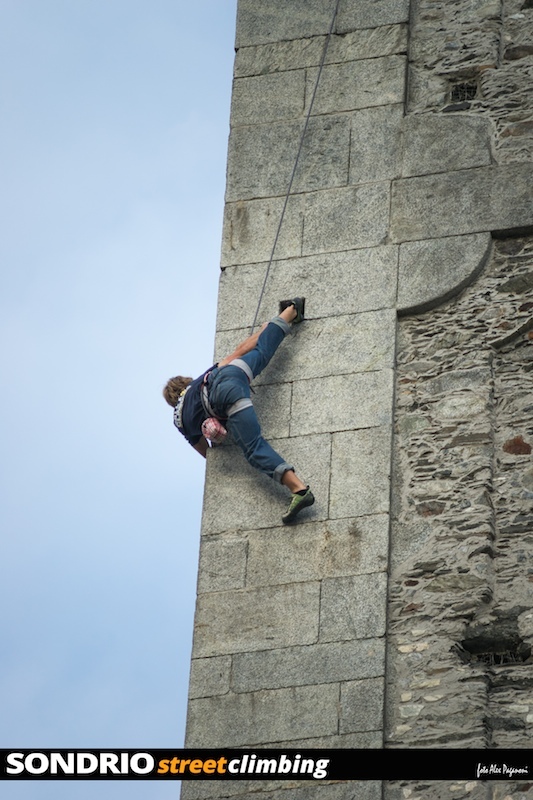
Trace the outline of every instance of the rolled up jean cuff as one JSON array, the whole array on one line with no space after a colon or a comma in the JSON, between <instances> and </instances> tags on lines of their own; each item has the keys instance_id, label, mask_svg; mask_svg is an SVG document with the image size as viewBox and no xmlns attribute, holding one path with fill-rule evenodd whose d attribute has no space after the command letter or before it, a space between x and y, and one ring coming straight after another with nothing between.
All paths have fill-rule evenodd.
<instances>
[{"instance_id":1,"label":"rolled up jean cuff","mask_svg":"<svg viewBox=\"0 0 533 800\"><path fill-rule=\"evenodd\" d=\"M252 400L246 397L238 400L229 407L226 412L228 418L232 416L242 410L253 405Z\"/></svg>"},{"instance_id":2,"label":"rolled up jean cuff","mask_svg":"<svg viewBox=\"0 0 533 800\"><path fill-rule=\"evenodd\" d=\"M244 371L250 382L252 381L254 376L252 371L249 365L243 359L237 358L229 362L228 366L234 366L239 368Z\"/></svg>"},{"instance_id":3,"label":"rolled up jean cuff","mask_svg":"<svg viewBox=\"0 0 533 800\"><path fill-rule=\"evenodd\" d=\"M291 326L285 320L278 316L276 316L270 320L270 322L279 326L283 330L286 336L291 330Z\"/></svg>"},{"instance_id":4,"label":"rolled up jean cuff","mask_svg":"<svg viewBox=\"0 0 533 800\"><path fill-rule=\"evenodd\" d=\"M295 471L294 466L285 462L278 465L275 469L272 476L275 481L281 483L283 476L286 471Z\"/></svg>"}]
</instances>

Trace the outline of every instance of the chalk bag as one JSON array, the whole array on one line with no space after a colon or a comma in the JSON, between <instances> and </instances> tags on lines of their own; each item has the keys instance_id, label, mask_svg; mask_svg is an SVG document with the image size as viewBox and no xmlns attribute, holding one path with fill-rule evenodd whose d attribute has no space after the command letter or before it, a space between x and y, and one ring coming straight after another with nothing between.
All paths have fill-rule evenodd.
<instances>
[{"instance_id":1,"label":"chalk bag","mask_svg":"<svg viewBox=\"0 0 533 800\"><path fill-rule=\"evenodd\" d=\"M227 435L227 431L220 421L217 418L211 417L205 420L202 424L202 432L205 438L213 445L221 445L225 440Z\"/></svg>"}]
</instances>

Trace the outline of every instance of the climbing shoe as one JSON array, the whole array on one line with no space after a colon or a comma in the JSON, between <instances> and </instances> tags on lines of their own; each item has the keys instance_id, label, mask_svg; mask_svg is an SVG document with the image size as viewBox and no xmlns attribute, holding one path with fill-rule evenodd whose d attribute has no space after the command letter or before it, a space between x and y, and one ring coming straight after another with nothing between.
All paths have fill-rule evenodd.
<instances>
[{"instance_id":1,"label":"climbing shoe","mask_svg":"<svg viewBox=\"0 0 533 800\"><path fill-rule=\"evenodd\" d=\"M294 493L291 502L287 511L282 517L283 524L287 524L293 522L297 515L305 508L314 504L315 500L314 496L308 486L302 495L302 493Z\"/></svg>"},{"instance_id":2,"label":"climbing shoe","mask_svg":"<svg viewBox=\"0 0 533 800\"><path fill-rule=\"evenodd\" d=\"M300 323L304 320L305 302L305 298L298 297L288 300L280 301L279 308L280 315L282 311L291 306L295 308L297 314L291 324L296 324Z\"/></svg>"}]
</instances>

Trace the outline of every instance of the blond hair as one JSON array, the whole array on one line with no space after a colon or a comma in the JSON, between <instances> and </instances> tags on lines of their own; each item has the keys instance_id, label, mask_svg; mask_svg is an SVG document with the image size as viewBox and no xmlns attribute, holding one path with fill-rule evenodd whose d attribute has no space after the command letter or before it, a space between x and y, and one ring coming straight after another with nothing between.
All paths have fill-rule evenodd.
<instances>
[{"instance_id":1,"label":"blond hair","mask_svg":"<svg viewBox=\"0 0 533 800\"><path fill-rule=\"evenodd\" d=\"M193 379L189 377L177 376L169 380L163 390L163 395L166 401L170 406L175 407L177 404L181 394L192 381Z\"/></svg>"}]
</instances>

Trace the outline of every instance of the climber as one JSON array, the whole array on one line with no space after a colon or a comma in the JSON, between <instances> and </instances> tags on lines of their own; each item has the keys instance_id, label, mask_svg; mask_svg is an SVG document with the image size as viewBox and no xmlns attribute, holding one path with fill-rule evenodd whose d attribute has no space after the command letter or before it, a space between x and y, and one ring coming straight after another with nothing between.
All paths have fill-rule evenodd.
<instances>
[{"instance_id":1,"label":"climber","mask_svg":"<svg viewBox=\"0 0 533 800\"><path fill-rule=\"evenodd\" d=\"M304 297L280 302L280 313L259 331L251 335L230 354L194 380L188 377L176 376L168 381L163 391L163 395L168 404L174 408L174 424L196 451L205 457L209 446L222 443L227 430L242 450L249 464L288 488L292 493L291 502L281 521L286 524L293 522L300 511L314 503L314 497L310 489L296 474L293 466L285 461L262 436L260 426L251 400L250 383L267 365L293 324L300 324L304 318Z\"/></svg>"}]
</instances>

